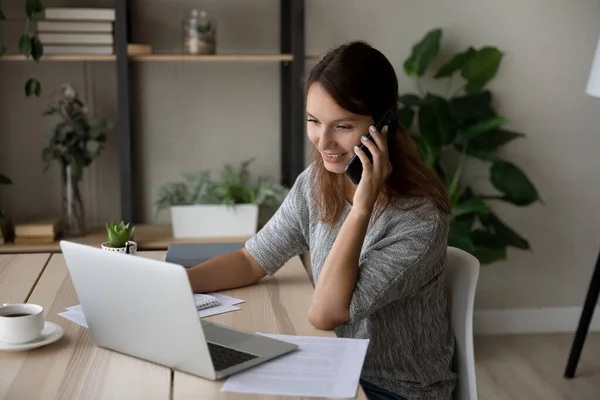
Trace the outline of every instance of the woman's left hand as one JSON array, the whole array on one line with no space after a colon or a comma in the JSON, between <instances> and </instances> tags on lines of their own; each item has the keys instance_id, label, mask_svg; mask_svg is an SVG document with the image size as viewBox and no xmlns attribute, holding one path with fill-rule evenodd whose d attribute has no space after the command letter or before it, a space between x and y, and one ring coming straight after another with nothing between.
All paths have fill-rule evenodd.
<instances>
[{"instance_id":1,"label":"woman's left hand","mask_svg":"<svg viewBox=\"0 0 600 400\"><path fill-rule=\"evenodd\" d=\"M380 192L392 170L392 166L389 157L389 153L387 145L387 126L383 128L382 132L376 131L374 126L370 126L370 133L373 138L375 143L363 136L361 140L369 150L373 157L373 163L370 162L366 154L356 146L354 150L361 160L363 169L360 181L355 192L353 200L353 208L359 208L368 212L372 212Z\"/></svg>"}]
</instances>

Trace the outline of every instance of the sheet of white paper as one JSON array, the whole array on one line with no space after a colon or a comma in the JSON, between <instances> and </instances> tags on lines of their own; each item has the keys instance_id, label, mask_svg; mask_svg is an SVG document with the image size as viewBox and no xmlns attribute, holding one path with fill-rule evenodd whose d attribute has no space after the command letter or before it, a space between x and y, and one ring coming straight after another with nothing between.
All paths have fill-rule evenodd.
<instances>
[{"instance_id":1,"label":"sheet of white paper","mask_svg":"<svg viewBox=\"0 0 600 400\"><path fill-rule=\"evenodd\" d=\"M369 339L354 339L262 334L262 335L300 345L298 350L231 376L226 381L221 390L223 392L251 393L273 395L340 398L351 398L356 396L361 371L368 346Z\"/></svg>"},{"instance_id":2,"label":"sheet of white paper","mask_svg":"<svg viewBox=\"0 0 600 400\"><path fill-rule=\"evenodd\" d=\"M235 305L246 302L244 301L246 300L239 299L225 295L224 295L220 293L213 292L211 293L205 293L212 296L218 299L221 304L231 305Z\"/></svg>"},{"instance_id":3,"label":"sheet of white paper","mask_svg":"<svg viewBox=\"0 0 600 400\"><path fill-rule=\"evenodd\" d=\"M206 317L210 316L229 312L239 310L240 308L235 306L227 305L218 305L220 306L215 306L205 309L199 311L198 314L200 318Z\"/></svg>"},{"instance_id":4,"label":"sheet of white paper","mask_svg":"<svg viewBox=\"0 0 600 400\"><path fill-rule=\"evenodd\" d=\"M84 316L81 314L69 310L69 311L61 313L58 314L58 315L86 328L88 327Z\"/></svg>"}]
</instances>

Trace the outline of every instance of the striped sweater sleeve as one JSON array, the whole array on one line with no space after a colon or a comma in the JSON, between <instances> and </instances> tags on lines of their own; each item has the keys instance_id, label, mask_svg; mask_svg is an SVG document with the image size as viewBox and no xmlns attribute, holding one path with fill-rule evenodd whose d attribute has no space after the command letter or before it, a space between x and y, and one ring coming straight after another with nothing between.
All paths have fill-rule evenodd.
<instances>
[{"instance_id":1,"label":"striped sweater sleeve","mask_svg":"<svg viewBox=\"0 0 600 400\"><path fill-rule=\"evenodd\" d=\"M444 267L443 262L434 262L445 258L440 256L446 249L446 238L448 226L446 218L435 211L428 211L428 217L420 217L413 213L408 213L395 233L388 236L364 251L359 262L359 275L349 308L351 320L356 321L364 318L372 313L396 300L411 296L418 292L429 282L437 277L442 272Z\"/></svg>"},{"instance_id":2,"label":"striped sweater sleeve","mask_svg":"<svg viewBox=\"0 0 600 400\"><path fill-rule=\"evenodd\" d=\"M263 226L261 230L251 237L245 244L246 249L264 270L270 275L275 274L291 257L305 253L308 249L307 241L305 236L308 214L306 199L305 195L308 170L304 170L298 177L281 205L267 223Z\"/></svg>"}]
</instances>

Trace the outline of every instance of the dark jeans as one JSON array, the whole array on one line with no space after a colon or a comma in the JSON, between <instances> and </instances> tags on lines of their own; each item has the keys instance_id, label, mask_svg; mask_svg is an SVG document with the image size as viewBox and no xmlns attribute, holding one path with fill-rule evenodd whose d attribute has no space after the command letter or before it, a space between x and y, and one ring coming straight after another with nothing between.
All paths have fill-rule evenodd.
<instances>
[{"instance_id":1,"label":"dark jeans","mask_svg":"<svg viewBox=\"0 0 600 400\"><path fill-rule=\"evenodd\" d=\"M385 390L366 381L361 378L359 382L362 387L368 399L369 400L407 400L400 396Z\"/></svg>"}]
</instances>

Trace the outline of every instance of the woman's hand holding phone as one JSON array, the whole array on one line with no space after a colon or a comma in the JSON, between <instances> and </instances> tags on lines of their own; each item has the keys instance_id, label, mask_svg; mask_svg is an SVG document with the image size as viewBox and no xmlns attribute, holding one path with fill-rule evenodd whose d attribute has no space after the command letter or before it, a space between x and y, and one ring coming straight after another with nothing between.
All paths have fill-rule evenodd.
<instances>
[{"instance_id":1,"label":"woman's hand holding phone","mask_svg":"<svg viewBox=\"0 0 600 400\"><path fill-rule=\"evenodd\" d=\"M366 136L362 136L361 141L368 149L372 155L373 159L373 163L370 162L365 152L361 150L359 146L355 146L354 150L360 159L363 168L361 178L353 198L353 208L358 208L370 213L373 209L376 201L383 186L392 171L392 165L389 159L389 152L387 144L387 134L388 126L383 127L382 132L377 131L374 125L369 128L372 137L375 143L367 138Z\"/></svg>"}]
</instances>

